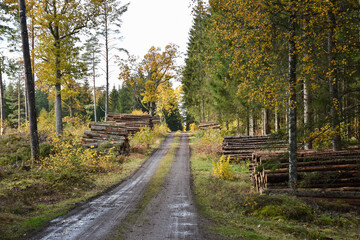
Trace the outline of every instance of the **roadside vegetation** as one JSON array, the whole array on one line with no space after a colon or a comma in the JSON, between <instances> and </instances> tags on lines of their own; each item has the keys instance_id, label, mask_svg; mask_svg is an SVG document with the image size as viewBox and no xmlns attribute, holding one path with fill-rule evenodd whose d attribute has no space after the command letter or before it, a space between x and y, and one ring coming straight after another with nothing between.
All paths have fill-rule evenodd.
<instances>
[{"instance_id":1,"label":"roadside vegetation","mask_svg":"<svg viewBox=\"0 0 360 240\"><path fill-rule=\"evenodd\" d=\"M97 149L85 148L81 145L81 137L88 124L88 120L79 118L65 119L65 131L60 137L56 134L53 122L55 119L53 115L43 112L39 117L39 130L41 138L40 151L41 156L39 161L34 162L30 158L29 134L26 130L10 132L0 138L0 239L23 239L33 232L41 228L50 220L65 213L77 205L103 192L118 183L138 169L152 151L159 146L169 130L166 126L158 125L151 130L147 128L130 137L130 143L133 147L129 156L118 155L112 147L105 145Z\"/></svg>"},{"instance_id":2,"label":"roadside vegetation","mask_svg":"<svg viewBox=\"0 0 360 240\"><path fill-rule=\"evenodd\" d=\"M222 137L225 133L218 130L210 130L206 131L193 131L190 142L192 148L191 165L194 183L195 200L201 215L209 220L205 227L208 232L217 239L359 239L360 235L359 223L360 225L359 209L341 202L313 201L285 195L261 195L253 191L248 167L250 162L228 163L226 157L220 157Z\"/></svg>"}]
</instances>

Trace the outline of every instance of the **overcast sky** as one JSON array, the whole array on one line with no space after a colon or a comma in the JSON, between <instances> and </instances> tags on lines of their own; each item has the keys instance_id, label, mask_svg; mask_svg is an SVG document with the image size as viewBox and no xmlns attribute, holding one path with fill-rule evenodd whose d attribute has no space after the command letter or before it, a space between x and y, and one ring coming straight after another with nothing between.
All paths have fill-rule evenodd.
<instances>
[{"instance_id":1,"label":"overcast sky","mask_svg":"<svg viewBox=\"0 0 360 240\"><path fill-rule=\"evenodd\" d=\"M185 52L188 38L188 34L192 24L192 19L190 5L190 0L130 0L130 4L127 12L123 16L122 35L125 37L122 43L124 48L128 50L132 54L141 57L145 55L151 46L160 47L163 49L168 43L174 43L180 46L181 51Z\"/></svg>"}]
</instances>

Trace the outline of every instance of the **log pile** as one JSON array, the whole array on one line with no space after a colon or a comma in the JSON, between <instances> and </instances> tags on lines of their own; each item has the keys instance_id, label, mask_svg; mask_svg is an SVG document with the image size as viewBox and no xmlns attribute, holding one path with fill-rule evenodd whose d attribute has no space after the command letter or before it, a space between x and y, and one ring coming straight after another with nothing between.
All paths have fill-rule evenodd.
<instances>
[{"instance_id":1,"label":"log pile","mask_svg":"<svg viewBox=\"0 0 360 240\"><path fill-rule=\"evenodd\" d=\"M287 143L283 140L271 138L270 136L266 136L260 135L262 136L225 136L223 141L222 148L222 154L230 157L230 161L236 161L251 160L253 152L259 150L263 150L267 149L272 150L283 150L287 149Z\"/></svg>"},{"instance_id":2,"label":"log pile","mask_svg":"<svg viewBox=\"0 0 360 240\"><path fill-rule=\"evenodd\" d=\"M140 128L145 127L153 128L153 116L147 114L147 115L124 114L109 113L108 116L108 120L110 121L114 121L120 123L125 123L125 125L129 133L133 134L141 130L140 129ZM157 122L157 119L155 119L155 122Z\"/></svg>"},{"instance_id":3,"label":"log pile","mask_svg":"<svg viewBox=\"0 0 360 240\"><path fill-rule=\"evenodd\" d=\"M297 195L304 197L321 198L329 198L356 199L360 200L360 150L346 150L337 152L329 151L320 152L310 151L298 151L298 179L298 190ZM260 193L278 193L289 191L288 186L288 181L289 177L288 170L288 153L284 151L273 152L263 151L258 151L253 154L252 160L253 164L252 178L254 187Z\"/></svg>"},{"instance_id":4,"label":"log pile","mask_svg":"<svg viewBox=\"0 0 360 240\"><path fill-rule=\"evenodd\" d=\"M152 121L153 126L157 125L155 124L160 124L161 122L159 117L157 116L153 116Z\"/></svg>"},{"instance_id":5,"label":"log pile","mask_svg":"<svg viewBox=\"0 0 360 240\"><path fill-rule=\"evenodd\" d=\"M209 122L201 122L199 125L199 129L201 130L216 129L220 129L220 125L218 123L211 121Z\"/></svg>"},{"instance_id":6,"label":"log pile","mask_svg":"<svg viewBox=\"0 0 360 240\"><path fill-rule=\"evenodd\" d=\"M95 122L91 122L89 126L90 130L84 132L84 134L82 138L82 142L83 146L91 148L97 148L101 145L106 144L110 144L117 147L117 151L121 154L128 155L130 150L130 147L128 137L128 133L124 123L108 122L103 123Z\"/></svg>"}]
</instances>

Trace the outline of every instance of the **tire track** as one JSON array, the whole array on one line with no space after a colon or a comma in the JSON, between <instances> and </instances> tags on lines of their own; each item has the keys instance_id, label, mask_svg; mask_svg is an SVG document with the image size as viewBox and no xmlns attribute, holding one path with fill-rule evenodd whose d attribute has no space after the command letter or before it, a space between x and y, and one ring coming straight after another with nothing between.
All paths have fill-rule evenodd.
<instances>
[{"instance_id":1,"label":"tire track","mask_svg":"<svg viewBox=\"0 0 360 240\"><path fill-rule=\"evenodd\" d=\"M131 232L128 233L126 239L133 240L145 239L148 240L171 239L202 239L198 225L198 217L194 203L192 192L190 186L190 153L187 134L182 133L180 145L176 153L175 158L165 184L163 191L149 203L147 207L133 227Z\"/></svg>"}]
</instances>

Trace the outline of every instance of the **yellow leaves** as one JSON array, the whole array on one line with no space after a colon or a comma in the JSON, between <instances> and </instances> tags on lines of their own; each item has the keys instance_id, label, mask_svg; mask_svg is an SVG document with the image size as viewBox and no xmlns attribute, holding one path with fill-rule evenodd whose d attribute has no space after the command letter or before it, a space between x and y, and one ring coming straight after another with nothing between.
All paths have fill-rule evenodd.
<instances>
[{"instance_id":1,"label":"yellow leaves","mask_svg":"<svg viewBox=\"0 0 360 240\"><path fill-rule=\"evenodd\" d=\"M145 112L141 111L143 110L136 109L132 111L131 114L138 115L146 115L149 113Z\"/></svg>"},{"instance_id":2,"label":"yellow leaves","mask_svg":"<svg viewBox=\"0 0 360 240\"><path fill-rule=\"evenodd\" d=\"M219 160L220 161L214 162L213 163L213 173L215 177L227 180L233 180L234 170L233 172L232 167L229 163L230 159L230 156L226 157L225 155L222 155Z\"/></svg>"},{"instance_id":3,"label":"yellow leaves","mask_svg":"<svg viewBox=\"0 0 360 240\"><path fill-rule=\"evenodd\" d=\"M173 97L169 97L170 92L168 88L171 88L170 84L170 80L175 78L176 68L175 62L177 55L177 46L173 44L170 44L166 46L164 51L162 53L160 48L151 47L148 52L144 57L142 61L138 62L136 58L130 57L126 60L120 61L120 74L119 78L123 80L134 88L138 95L143 96L142 102L151 104L156 102L157 106L159 102L163 103L167 99L173 99ZM164 103L159 105L167 106L171 103ZM161 109L165 109L162 106Z\"/></svg>"}]
</instances>

